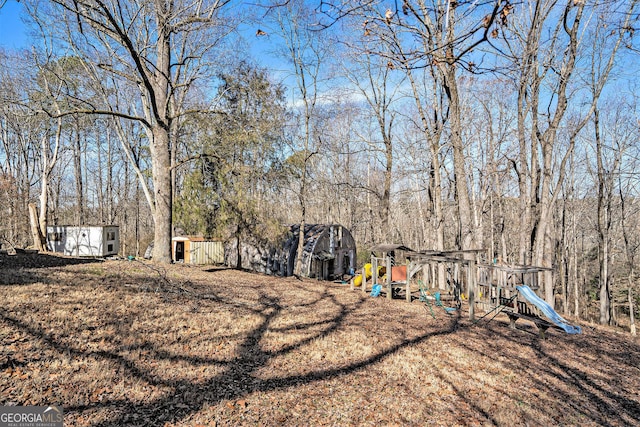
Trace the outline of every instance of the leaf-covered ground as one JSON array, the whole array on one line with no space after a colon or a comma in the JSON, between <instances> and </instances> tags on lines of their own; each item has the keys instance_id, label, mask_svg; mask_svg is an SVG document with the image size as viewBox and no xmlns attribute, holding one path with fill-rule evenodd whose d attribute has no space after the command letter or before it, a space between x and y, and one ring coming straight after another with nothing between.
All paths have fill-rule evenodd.
<instances>
[{"instance_id":1,"label":"leaf-covered ground","mask_svg":"<svg viewBox=\"0 0 640 427\"><path fill-rule=\"evenodd\" d=\"M460 316L448 316L438 309L435 320L422 303L371 297L340 284L290 278L276 278L232 270L176 265L161 267L141 261L82 262L64 257L22 254L0 257L0 405L63 405L66 426L315 425L361 426L398 425L530 425L623 426L640 424L640 345L627 334L583 324L584 334L573 336L551 329L546 340L540 340L532 323L519 320L519 330L511 330L502 314L487 324L471 325L464 308Z\"/></svg>"}]
</instances>

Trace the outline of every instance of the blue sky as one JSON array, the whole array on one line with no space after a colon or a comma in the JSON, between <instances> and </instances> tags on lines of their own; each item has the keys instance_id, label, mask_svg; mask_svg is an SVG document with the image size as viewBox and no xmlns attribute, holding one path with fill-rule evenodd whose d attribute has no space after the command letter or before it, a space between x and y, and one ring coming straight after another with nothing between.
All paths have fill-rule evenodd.
<instances>
[{"instance_id":1,"label":"blue sky","mask_svg":"<svg viewBox=\"0 0 640 427\"><path fill-rule=\"evenodd\" d=\"M22 23L20 13L22 8L20 4L14 0L9 0L0 10L0 47L17 48L27 47L28 42L24 24Z\"/></svg>"},{"instance_id":2,"label":"blue sky","mask_svg":"<svg viewBox=\"0 0 640 427\"><path fill-rule=\"evenodd\" d=\"M23 22L21 14L22 10L22 5L15 0L8 0L4 6L0 9L0 47L12 49L28 48L30 44L29 38L27 32L27 28ZM256 27L253 25L245 25L241 25L240 32L247 38L253 57L264 65L274 69L274 72L280 71L277 69L288 68L274 57L273 46L269 37L255 37Z\"/></svg>"},{"instance_id":3,"label":"blue sky","mask_svg":"<svg viewBox=\"0 0 640 427\"><path fill-rule=\"evenodd\" d=\"M24 48L29 46L27 30L21 18L22 6L15 0L8 0L6 4L0 9L0 47L15 48ZM268 39L269 38L255 37L256 27L252 25L241 25L241 32L250 40L251 50L252 54L256 57L266 57L267 59L273 56L272 48Z\"/></svg>"},{"instance_id":4,"label":"blue sky","mask_svg":"<svg viewBox=\"0 0 640 427\"><path fill-rule=\"evenodd\" d=\"M258 26L254 24L244 23L239 28L239 33L245 38L250 54L259 66L267 68L274 80L283 82L287 87L295 84L291 77L292 71L284 59L278 57L274 50L280 41L276 36L255 36L258 28L268 31L268 28ZM15 0L8 0L0 9L0 49L28 49L32 42L28 34L29 29L23 22L23 6ZM287 90L287 96L291 96L291 92Z\"/></svg>"}]
</instances>

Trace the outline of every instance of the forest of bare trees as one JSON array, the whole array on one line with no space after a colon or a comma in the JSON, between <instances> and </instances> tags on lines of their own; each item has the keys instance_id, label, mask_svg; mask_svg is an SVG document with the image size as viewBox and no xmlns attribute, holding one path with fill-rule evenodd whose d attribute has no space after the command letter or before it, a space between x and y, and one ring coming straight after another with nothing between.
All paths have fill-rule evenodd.
<instances>
[{"instance_id":1,"label":"forest of bare trees","mask_svg":"<svg viewBox=\"0 0 640 427\"><path fill-rule=\"evenodd\" d=\"M0 237L3 247L42 247L47 224L118 224L121 232L121 254L139 256L153 240L155 261L170 262L170 239L176 229L213 238L277 239L285 223L340 223L350 229L363 253L375 243L395 242L417 249L486 249L491 261L554 267L544 284L546 299L564 313L605 324L622 324L631 329L640 299L637 262L640 255L639 174L635 170L640 155L637 81L639 6L635 0L547 0L536 2L438 0L366 1L267 1L249 6L229 0L162 1L158 0L26 0L21 7L31 35L30 48L0 48Z\"/></svg>"}]
</instances>

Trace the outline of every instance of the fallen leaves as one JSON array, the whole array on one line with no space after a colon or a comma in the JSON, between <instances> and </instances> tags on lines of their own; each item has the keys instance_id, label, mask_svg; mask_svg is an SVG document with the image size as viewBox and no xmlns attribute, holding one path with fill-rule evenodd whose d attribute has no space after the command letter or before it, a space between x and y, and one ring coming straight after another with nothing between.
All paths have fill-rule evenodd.
<instances>
[{"instance_id":1,"label":"fallen leaves","mask_svg":"<svg viewBox=\"0 0 640 427\"><path fill-rule=\"evenodd\" d=\"M236 401L230 401L226 402L226 406L230 409L235 409L237 408L246 409L247 405L247 404L246 400L238 400Z\"/></svg>"},{"instance_id":2,"label":"fallen leaves","mask_svg":"<svg viewBox=\"0 0 640 427\"><path fill-rule=\"evenodd\" d=\"M419 302L369 298L340 285L325 282L288 280L228 270L168 267L166 273L174 285L169 292L156 292L149 269L136 268L137 263L116 262L63 265L64 261L51 261L53 268L23 269L13 282L11 272L2 271L5 284L0 289L0 404L62 404L67 425L154 425L179 426L244 425L559 425L623 425L640 418L639 345L623 336L600 328L581 336L568 336L552 330L547 341L539 341L534 334L508 329L508 320L498 317L486 326L472 326L465 317L428 316ZM22 286L27 278L35 279L29 286Z\"/></svg>"}]
</instances>

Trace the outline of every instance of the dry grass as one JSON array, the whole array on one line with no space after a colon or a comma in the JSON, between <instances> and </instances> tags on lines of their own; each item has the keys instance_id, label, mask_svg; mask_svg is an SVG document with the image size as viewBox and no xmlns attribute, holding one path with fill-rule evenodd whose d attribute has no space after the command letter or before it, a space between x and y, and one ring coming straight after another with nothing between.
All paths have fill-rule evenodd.
<instances>
[{"instance_id":1,"label":"dry grass","mask_svg":"<svg viewBox=\"0 0 640 427\"><path fill-rule=\"evenodd\" d=\"M639 425L640 413L640 345L625 335L604 328L586 327L583 335L570 336L554 330L548 332L549 339L540 341L533 326L523 321L520 330L511 330L500 316L488 324L472 326L465 316L449 316L438 310L435 321L421 303L368 297L337 284L268 277L238 271L182 266L159 267L136 261L78 262L72 259L39 255L0 258L0 404L36 405L61 404L65 409L65 426L164 425L507 425Z\"/></svg>"}]
</instances>

